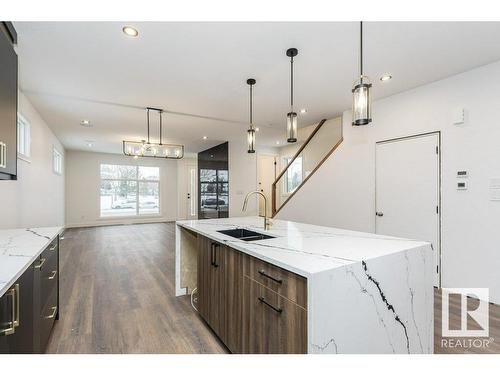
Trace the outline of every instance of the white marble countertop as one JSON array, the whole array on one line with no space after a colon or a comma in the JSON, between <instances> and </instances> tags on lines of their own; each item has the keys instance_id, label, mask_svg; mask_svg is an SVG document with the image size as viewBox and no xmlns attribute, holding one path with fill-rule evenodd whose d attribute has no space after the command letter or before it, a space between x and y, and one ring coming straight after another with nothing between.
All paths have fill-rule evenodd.
<instances>
[{"instance_id":1,"label":"white marble countertop","mask_svg":"<svg viewBox=\"0 0 500 375\"><path fill-rule=\"evenodd\" d=\"M429 243L421 241L384 236L374 234L313 225L281 220L273 220L273 224L269 230L263 231L263 217L237 217L237 218L177 221L177 225L201 234L213 240L218 241L243 252L298 274L306 277L346 265L355 263L420 247ZM216 232L222 229L245 228L258 232L268 234L276 238L247 242Z\"/></svg>"},{"instance_id":2,"label":"white marble countertop","mask_svg":"<svg viewBox=\"0 0 500 375\"><path fill-rule=\"evenodd\" d=\"M0 230L0 296L2 296L40 254L55 237L62 232L63 227L44 227L42 228L29 228Z\"/></svg>"}]
</instances>

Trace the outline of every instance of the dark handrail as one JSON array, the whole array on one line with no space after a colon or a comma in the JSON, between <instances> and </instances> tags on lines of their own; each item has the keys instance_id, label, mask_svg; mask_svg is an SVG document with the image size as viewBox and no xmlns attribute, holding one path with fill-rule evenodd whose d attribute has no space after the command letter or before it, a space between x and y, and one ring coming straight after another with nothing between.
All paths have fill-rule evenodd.
<instances>
[{"instance_id":1,"label":"dark handrail","mask_svg":"<svg viewBox=\"0 0 500 375\"><path fill-rule=\"evenodd\" d=\"M313 131L291 159L285 168L281 172L275 180L272 185L272 216L274 217L280 210L293 196L303 185L315 172L323 163L343 141L343 137L342 134L340 139L325 156L311 172L300 184L288 197L282 204L279 209L276 209L276 186L278 182L295 160L302 152L306 146L310 143L311 140L324 124L328 120L322 119Z\"/></svg>"}]
</instances>

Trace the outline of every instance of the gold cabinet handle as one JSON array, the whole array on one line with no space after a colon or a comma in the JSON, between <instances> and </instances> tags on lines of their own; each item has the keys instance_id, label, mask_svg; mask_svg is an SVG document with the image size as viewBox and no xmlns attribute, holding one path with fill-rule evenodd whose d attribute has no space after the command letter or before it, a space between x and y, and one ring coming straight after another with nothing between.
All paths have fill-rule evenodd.
<instances>
[{"instance_id":1,"label":"gold cabinet handle","mask_svg":"<svg viewBox=\"0 0 500 375\"><path fill-rule=\"evenodd\" d=\"M5 293L5 297L6 297L10 296L12 300L12 305L11 312L12 320L8 322L9 327L2 330L0 330L0 336L6 335L5 336L13 334L15 332L16 310L16 286L14 286L14 287L10 289Z\"/></svg>"},{"instance_id":2,"label":"gold cabinet handle","mask_svg":"<svg viewBox=\"0 0 500 375\"><path fill-rule=\"evenodd\" d=\"M54 251L57 247L57 244L49 248L50 251Z\"/></svg>"},{"instance_id":3,"label":"gold cabinet handle","mask_svg":"<svg viewBox=\"0 0 500 375\"><path fill-rule=\"evenodd\" d=\"M37 269L41 269L46 260L45 258L42 258L39 263L40 264L35 265L34 268Z\"/></svg>"},{"instance_id":4,"label":"gold cabinet handle","mask_svg":"<svg viewBox=\"0 0 500 375\"><path fill-rule=\"evenodd\" d=\"M57 271L52 271L51 277L50 275L48 278L50 280L51 280L55 278L57 274Z\"/></svg>"},{"instance_id":5,"label":"gold cabinet handle","mask_svg":"<svg viewBox=\"0 0 500 375\"><path fill-rule=\"evenodd\" d=\"M49 316L44 316L45 319L53 319L57 313L57 306L54 306L50 308L53 310L52 314L48 315Z\"/></svg>"}]
</instances>

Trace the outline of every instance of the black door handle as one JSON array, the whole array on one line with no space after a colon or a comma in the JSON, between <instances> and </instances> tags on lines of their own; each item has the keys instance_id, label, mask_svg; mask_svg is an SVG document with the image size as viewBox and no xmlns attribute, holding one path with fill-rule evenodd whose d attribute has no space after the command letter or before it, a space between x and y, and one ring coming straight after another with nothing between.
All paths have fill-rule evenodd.
<instances>
[{"instance_id":1,"label":"black door handle","mask_svg":"<svg viewBox=\"0 0 500 375\"><path fill-rule=\"evenodd\" d=\"M216 243L211 243L211 264L212 266L217 267L219 266L216 261L216 250L217 246L220 246Z\"/></svg>"}]
</instances>

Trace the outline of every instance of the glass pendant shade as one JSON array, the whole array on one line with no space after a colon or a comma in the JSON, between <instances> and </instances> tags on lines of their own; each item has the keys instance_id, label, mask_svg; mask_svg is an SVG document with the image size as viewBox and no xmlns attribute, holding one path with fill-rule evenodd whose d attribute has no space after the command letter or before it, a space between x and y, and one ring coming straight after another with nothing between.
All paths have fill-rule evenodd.
<instances>
[{"instance_id":1,"label":"glass pendant shade","mask_svg":"<svg viewBox=\"0 0 500 375\"><path fill-rule=\"evenodd\" d=\"M371 86L373 86L369 82L368 78L363 76L357 81L356 81L352 90L353 95L352 110L352 125L355 126L367 125L372 121L371 114Z\"/></svg>"},{"instance_id":2,"label":"glass pendant shade","mask_svg":"<svg viewBox=\"0 0 500 375\"><path fill-rule=\"evenodd\" d=\"M287 125L286 132L287 142L292 143L296 142L297 140L297 113L293 112L289 112L287 115Z\"/></svg>"},{"instance_id":3,"label":"glass pendant shade","mask_svg":"<svg viewBox=\"0 0 500 375\"><path fill-rule=\"evenodd\" d=\"M254 128L252 127L250 127L247 132L247 139L248 149L248 153L255 153L255 140L256 138L255 133L256 133Z\"/></svg>"},{"instance_id":4,"label":"glass pendant shade","mask_svg":"<svg viewBox=\"0 0 500 375\"><path fill-rule=\"evenodd\" d=\"M179 159L183 158L184 154L184 145L178 145L165 144L129 141L123 141L123 150L124 154L128 156L147 157L164 158L171 159Z\"/></svg>"}]
</instances>

